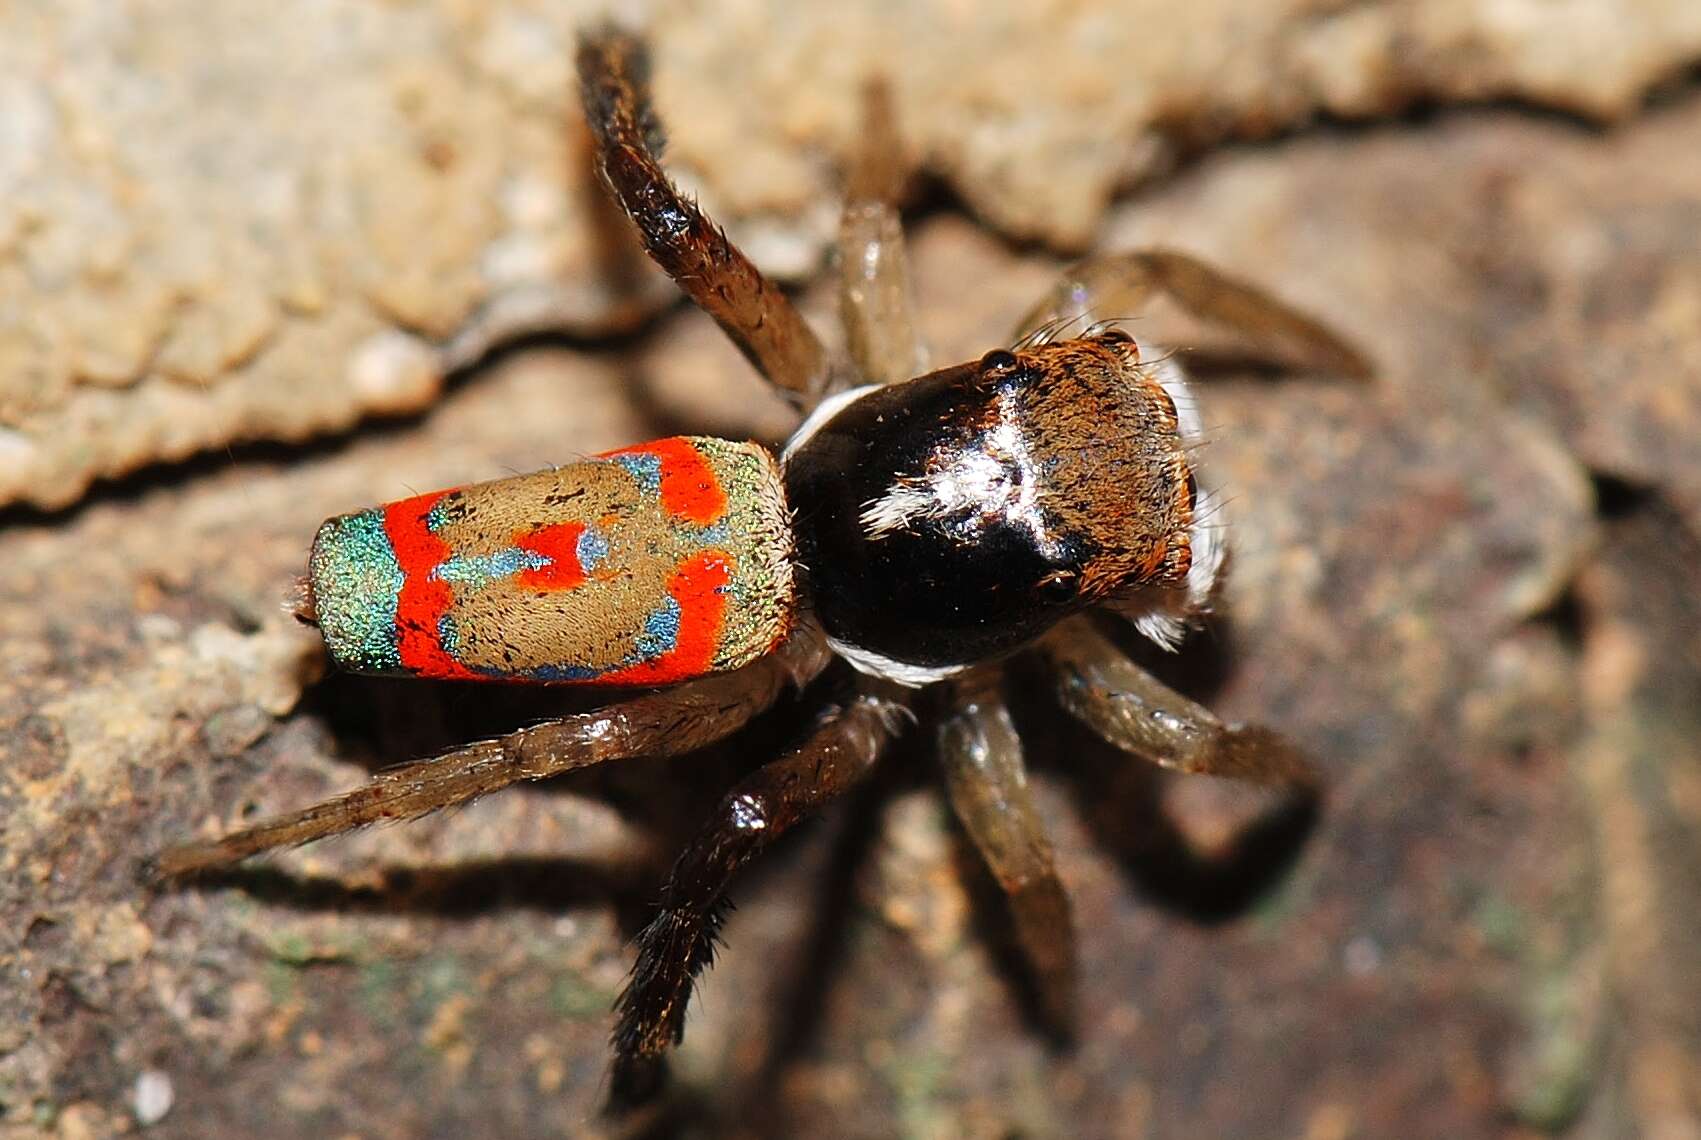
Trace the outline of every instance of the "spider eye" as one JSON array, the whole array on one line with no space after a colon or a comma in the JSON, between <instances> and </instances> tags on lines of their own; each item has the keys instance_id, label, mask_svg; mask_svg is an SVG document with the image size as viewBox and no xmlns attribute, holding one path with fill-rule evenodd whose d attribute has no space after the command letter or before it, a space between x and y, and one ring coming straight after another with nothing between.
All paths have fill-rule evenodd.
<instances>
[{"instance_id":1,"label":"spider eye","mask_svg":"<svg viewBox=\"0 0 1701 1140\"><path fill-rule=\"evenodd\" d=\"M1020 368L1020 363L1017 357L1009 350L997 349L985 354L981 359L978 367L981 378L988 380L1001 380L1016 373Z\"/></svg>"},{"instance_id":2,"label":"spider eye","mask_svg":"<svg viewBox=\"0 0 1701 1140\"><path fill-rule=\"evenodd\" d=\"M1105 329L1097 335L1101 342L1109 344L1134 344L1135 340L1131 335L1121 328L1113 326Z\"/></svg>"},{"instance_id":3,"label":"spider eye","mask_svg":"<svg viewBox=\"0 0 1701 1140\"><path fill-rule=\"evenodd\" d=\"M1035 592L1039 599L1048 604L1062 604L1072 601L1076 598L1079 587L1079 577L1070 571L1058 571L1044 577L1034 585Z\"/></svg>"}]
</instances>

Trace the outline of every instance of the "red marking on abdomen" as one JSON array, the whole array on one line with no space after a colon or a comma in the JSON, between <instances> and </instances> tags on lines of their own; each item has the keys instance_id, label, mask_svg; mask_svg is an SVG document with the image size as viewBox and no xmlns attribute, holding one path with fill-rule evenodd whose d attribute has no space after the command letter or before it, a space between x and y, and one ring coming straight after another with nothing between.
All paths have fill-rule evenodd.
<instances>
[{"instance_id":1,"label":"red marking on abdomen","mask_svg":"<svg viewBox=\"0 0 1701 1140\"><path fill-rule=\"evenodd\" d=\"M627 454L650 454L660 459L660 496L663 507L670 514L701 526L707 526L721 519L726 513L728 501L711 465L689 441L680 437L670 437L607 453L605 457Z\"/></svg>"},{"instance_id":2,"label":"red marking on abdomen","mask_svg":"<svg viewBox=\"0 0 1701 1140\"><path fill-rule=\"evenodd\" d=\"M711 550L698 553L680 564L668 582L667 592L680 606L680 625L674 648L654 659L598 676L594 683L618 685L670 684L704 675L710 671L722 632L727 601L724 591L732 577L731 558L725 551Z\"/></svg>"},{"instance_id":3,"label":"red marking on abdomen","mask_svg":"<svg viewBox=\"0 0 1701 1140\"><path fill-rule=\"evenodd\" d=\"M516 547L551 559L548 567L524 569L517 578L522 585L551 590L569 590L582 584L587 578L578 556L578 542L587 527L583 522L572 521L544 526L528 534L516 536Z\"/></svg>"},{"instance_id":4,"label":"red marking on abdomen","mask_svg":"<svg viewBox=\"0 0 1701 1140\"><path fill-rule=\"evenodd\" d=\"M453 605L453 592L449 583L431 578L431 573L451 555L451 548L446 541L430 531L425 518L446 492L436 492L389 504L385 509L385 529L404 577L398 598L396 623L399 655L403 667L415 675L432 678L480 679L446 651L439 640L440 621Z\"/></svg>"}]
</instances>

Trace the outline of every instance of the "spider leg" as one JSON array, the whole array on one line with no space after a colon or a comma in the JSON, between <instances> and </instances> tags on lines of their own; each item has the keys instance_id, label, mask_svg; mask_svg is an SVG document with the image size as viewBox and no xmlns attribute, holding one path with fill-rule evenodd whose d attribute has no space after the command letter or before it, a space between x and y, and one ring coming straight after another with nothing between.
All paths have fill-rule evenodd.
<instances>
[{"instance_id":1,"label":"spider leg","mask_svg":"<svg viewBox=\"0 0 1701 1140\"><path fill-rule=\"evenodd\" d=\"M939 753L952 806L1009 902L1017 939L1031 967L1047 1028L1060 1038L1068 1039L1074 1031L1077 978L1075 938L1070 905L1055 866L1052 848L1027 784L1020 740L1001 698L989 689L965 686L958 690L955 709L938 728Z\"/></svg>"},{"instance_id":2,"label":"spider leg","mask_svg":"<svg viewBox=\"0 0 1701 1140\"><path fill-rule=\"evenodd\" d=\"M803 744L748 776L718 803L701 831L678 859L662 892L657 915L638 936L634 971L618 1002L610 1096L611 1108L634 1108L654 1096L664 1076L664 1053L680 1042L693 981L711 962L726 907L725 892L734 873L797 823L857 785L868 774L887 741L900 730L906 715L906 696L902 692L868 689L826 716Z\"/></svg>"},{"instance_id":3,"label":"spider leg","mask_svg":"<svg viewBox=\"0 0 1701 1140\"><path fill-rule=\"evenodd\" d=\"M840 303L848 351L863 383L884 385L905 380L926 371L926 354L916 327L913 293L898 202L907 174L889 86L873 80L864 88L861 132L850 165L838 237Z\"/></svg>"},{"instance_id":4,"label":"spider leg","mask_svg":"<svg viewBox=\"0 0 1701 1140\"><path fill-rule=\"evenodd\" d=\"M1018 336L1097 317L1133 316L1155 295L1163 292L1195 316L1246 337L1255 347L1296 365L1357 379L1369 379L1374 366L1358 350L1319 321L1283 303L1252 284L1229 275L1188 254L1166 249L1151 249L1088 258L1074 265L1020 322Z\"/></svg>"},{"instance_id":5,"label":"spider leg","mask_svg":"<svg viewBox=\"0 0 1701 1140\"><path fill-rule=\"evenodd\" d=\"M659 164L664 132L650 100L648 52L640 37L606 24L581 35L577 56L582 100L605 183L638 230L647 254L719 325L767 380L801 403L812 403L827 387L831 369L827 352L793 305L692 201L678 192Z\"/></svg>"},{"instance_id":6,"label":"spider leg","mask_svg":"<svg viewBox=\"0 0 1701 1140\"><path fill-rule=\"evenodd\" d=\"M727 736L774 703L789 684L803 685L823 669L830 657L821 638L808 628L799 630L775 652L742 669L636 697L596 711L575 714L524 728L493 740L474 743L435 758L409 763L378 773L365 786L299 810L274 817L215 840L181 844L161 851L145 870L154 877L180 876L230 865L266 850L302 844L376 823L407 820L487 794L523 780L535 780L609 760L642 755L672 755L690 751Z\"/></svg>"},{"instance_id":7,"label":"spider leg","mask_svg":"<svg viewBox=\"0 0 1701 1140\"><path fill-rule=\"evenodd\" d=\"M1065 622L1040 644L1055 670L1058 695L1063 707L1109 743L1166 768L1228 777L1314 794L1319 782L1315 768L1294 746L1277 733L1261 727L1225 724L1207 709L1161 683L1127 657L1083 616Z\"/></svg>"}]
</instances>

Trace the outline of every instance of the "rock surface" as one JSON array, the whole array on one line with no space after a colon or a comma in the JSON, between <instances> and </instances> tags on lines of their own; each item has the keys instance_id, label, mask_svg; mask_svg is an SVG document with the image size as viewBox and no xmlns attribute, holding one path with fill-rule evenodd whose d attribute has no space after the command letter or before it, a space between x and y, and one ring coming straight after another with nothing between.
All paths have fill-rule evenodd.
<instances>
[{"instance_id":1,"label":"rock surface","mask_svg":"<svg viewBox=\"0 0 1701 1140\"><path fill-rule=\"evenodd\" d=\"M1701 968L1686 924L1701 906L1701 612L1701 212L1701 98L1691 87L1641 109L1647 85L1699 55L1692 5L1268 4L1266 23L1232 23L1228 4L1142 5L1124 20L868 10L829 35L811 14L662 21L658 78L680 170L768 262L806 275L832 222L831 155L849 127L845 95L877 49L894 68L916 153L1006 231L1115 248L1155 241L1193 250L1330 318L1379 362L1375 383L1219 376L1202 396L1235 555L1220 618L1164 671L1226 716L1275 724L1329 771L1331 795L1295 863L1271 887L1252 797L1205 780L1170 781L1108 754L1033 698L1018 710L1082 933L1085 1020L1077 1049L1056 1054L1031 1029L989 884L944 816L922 741L894 755L887 780L750 873L681 1054L679 1136L1693 1137L1701 1130ZM30 33L1 35L0 148L0 258L0 457L6 495L63 505L97 477L155 464L55 515L13 510L0 545L0 1137L597 1135L610 1004L661 874L711 797L809 717L808 697L709 755L596 769L415 824L305 849L196 890L141 891L135 864L157 846L352 786L375 767L542 715L578 697L321 676L318 646L279 606L322 516L418 490L528 469L682 427L776 439L790 421L705 318L677 310L636 338L509 351L443 382L444 364L545 314L587 336L656 305L588 271L608 256L559 131L569 13L515 6L346 3L295 14L63 4L4 16ZM914 251L924 323L939 363L984 352L1062 266L942 207L917 220ZM1500 108L1317 131L1202 156L1160 177L1155 148L1282 129L1318 111L1368 117L1411 101L1512 97L1626 121L1605 129ZM295 439L409 408L419 412L331 439L160 464L238 439ZM1142 339L1192 344L1161 312L1130 327ZM805 302L825 325L833 298L817 285ZM1112 190L1139 175L1147 189L1111 205Z\"/></svg>"},{"instance_id":2,"label":"rock surface","mask_svg":"<svg viewBox=\"0 0 1701 1140\"><path fill-rule=\"evenodd\" d=\"M672 295L652 278L622 275L569 105L572 31L596 5L536 0L395 4L374 0L324 0L309 7L77 1L12 7L0 18L0 501L62 508L97 481L248 440L296 441L431 404L448 372L515 331L542 326L588 333L624 328ZM658 100L674 126L673 166L764 266L791 278L812 272L833 230L834 159L854 130L855 88L869 73L889 75L916 160L1005 233L1075 247L1087 242L1113 192L1221 139L1266 137L1324 115L1361 120L1417 103L1513 99L1610 121L1632 113L1649 90L1701 57L1701 9L1687 0L1276 2L1133 0L1107 6L875 2L848 8L756 3L707 11L673 0L647 6L656 44Z\"/></svg>"}]
</instances>

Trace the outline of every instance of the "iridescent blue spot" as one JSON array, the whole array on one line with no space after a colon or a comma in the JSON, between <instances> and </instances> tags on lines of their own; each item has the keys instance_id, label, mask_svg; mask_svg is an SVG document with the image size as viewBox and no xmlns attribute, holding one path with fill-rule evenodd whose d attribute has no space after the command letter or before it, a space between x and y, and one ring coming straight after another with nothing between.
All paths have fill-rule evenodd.
<instances>
[{"instance_id":1,"label":"iridescent blue spot","mask_svg":"<svg viewBox=\"0 0 1701 1140\"><path fill-rule=\"evenodd\" d=\"M542 665L527 671L526 675L540 682L584 682L596 679L603 671L582 665L570 664L561 665Z\"/></svg>"},{"instance_id":2,"label":"iridescent blue spot","mask_svg":"<svg viewBox=\"0 0 1701 1140\"><path fill-rule=\"evenodd\" d=\"M728 545L730 537L730 527L724 520L711 526L696 530L693 535L695 540L705 545Z\"/></svg>"},{"instance_id":3,"label":"iridescent blue spot","mask_svg":"<svg viewBox=\"0 0 1701 1140\"><path fill-rule=\"evenodd\" d=\"M434 503L428 511L425 517L425 523L428 530L432 533L436 533L446 526L450 520L447 508L450 496L445 496Z\"/></svg>"},{"instance_id":4,"label":"iridescent blue spot","mask_svg":"<svg viewBox=\"0 0 1701 1140\"><path fill-rule=\"evenodd\" d=\"M543 569L551 565L551 560L540 553L516 548L509 548L486 555L454 555L432 570L431 578L458 585L478 587L513 576L523 571Z\"/></svg>"},{"instance_id":5,"label":"iridescent blue spot","mask_svg":"<svg viewBox=\"0 0 1701 1140\"><path fill-rule=\"evenodd\" d=\"M661 481L661 457L651 454L635 453L612 457L614 462L618 463L632 475L646 495L659 495Z\"/></svg>"},{"instance_id":6,"label":"iridescent blue spot","mask_svg":"<svg viewBox=\"0 0 1701 1140\"><path fill-rule=\"evenodd\" d=\"M607 558L610 549L607 537L595 528L587 527L578 538L576 545L576 554L581 568L587 575L593 571L595 567Z\"/></svg>"},{"instance_id":7,"label":"iridescent blue spot","mask_svg":"<svg viewBox=\"0 0 1701 1140\"><path fill-rule=\"evenodd\" d=\"M673 650L676 646L681 617L681 608L677 601L670 597L646 619L644 631L636 638L636 648L640 660L649 661Z\"/></svg>"},{"instance_id":8,"label":"iridescent blue spot","mask_svg":"<svg viewBox=\"0 0 1701 1140\"><path fill-rule=\"evenodd\" d=\"M445 614L439 619L437 631L439 642L443 649L451 655L458 658L461 643L458 629L451 615Z\"/></svg>"}]
</instances>

